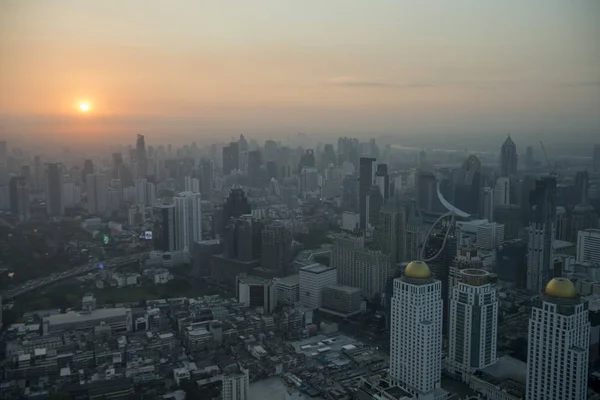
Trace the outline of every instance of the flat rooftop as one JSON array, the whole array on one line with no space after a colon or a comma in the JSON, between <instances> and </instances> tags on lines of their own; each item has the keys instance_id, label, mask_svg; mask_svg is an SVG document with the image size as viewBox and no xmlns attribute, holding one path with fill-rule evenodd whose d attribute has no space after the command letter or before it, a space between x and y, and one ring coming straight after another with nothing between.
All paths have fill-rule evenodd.
<instances>
[{"instance_id":1,"label":"flat rooftop","mask_svg":"<svg viewBox=\"0 0 600 400\"><path fill-rule=\"evenodd\" d=\"M281 284L291 286L298 285L299 283L299 276L300 275L296 274L295 275L291 275L277 280L277 284Z\"/></svg>"},{"instance_id":2,"label":"flat rooftop","mask_svg":"<svg viewBox=\"0 0 600 400\"><path fill-rule=\"evenodd\" d=\"M46 317L43 320L48 322L50 326L55 325L75 323L106 319L118 317L125 317L129 309L127 308L108 308L106 309L97 309L88 313L70 312L62 314L57 314Z\"/></svg>"},{"instance_id":3,"label":"flat rooftop","mask_svg":"<svg viewBox=\"0 0 600 400\"><path fill-rule=\"evenodd\" d=\"M344 285L334 284L335 285L330 285L325 288L332 289L349 294L352 294L358 292L360 293L361 289L359 288Z\"/></svg>"},{"instance_id":4,"label":"flat rooftop","mask_svg":"<svg viewBox=\"0 0 600 400\"><path fill-rule=\"evenodd\" d=\"M305 272L316 274L318 274L326 272L332 270L336 269L319 263L315 263L301 268L300 271Z\"/></svg>"},{"instance_id":5,"label":"flat rooftop","mask_svg":"<svg viewBox=\"0 0 600 400\"><path fill-rule=\"evenodd\" d=\"M487 374L501 381L510 379L523 384L526 384L527 368L527 364L524 362L509 356L504 356L499 358L497 362L481 370L482 373Z\"/></svg>"}]
</instances>

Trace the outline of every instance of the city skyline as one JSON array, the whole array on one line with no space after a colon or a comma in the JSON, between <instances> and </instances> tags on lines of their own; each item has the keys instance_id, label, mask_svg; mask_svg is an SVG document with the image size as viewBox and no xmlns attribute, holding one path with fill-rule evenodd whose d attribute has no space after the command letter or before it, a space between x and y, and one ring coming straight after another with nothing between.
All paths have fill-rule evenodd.
<instances>
[{"instance_id":1,"label":"city skyline","mask_svg":"<svg viewBox=\"0 0 600 400\"><path fill-rule=\"evenodd\" d=\"M493 4L465 1L458 7L441 2L405 3L312 2L297 4L268 1L240 4L230 7L219 2L178 2L176 6L157 2L99 3L63 2L59 4L8 2L2 3L0 52L12 55L0 67L4 91L0 97L1 135L76 143L107 142L124 134L143 133L154 137L165 134L205 138L249 132L264 138L299 132L329 136L347 132L353 136L426 134L441 136L459 133L486 137L501 133L539 133L549 140L566 134L574 141L591 141L600 123L596 110L600 108L600 52L592 40L600 35L596 22L600 9L598 4L573 5L555 1ZM77 110L84 101L91 107L86 114Z\"/></svg>"}]
</instances>

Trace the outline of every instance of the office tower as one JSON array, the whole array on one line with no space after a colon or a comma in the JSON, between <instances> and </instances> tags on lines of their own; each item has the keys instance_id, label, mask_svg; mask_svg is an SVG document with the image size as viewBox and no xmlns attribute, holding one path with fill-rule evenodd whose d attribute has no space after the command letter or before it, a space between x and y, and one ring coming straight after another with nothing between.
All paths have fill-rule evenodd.
<instances>
[{"instance_id":1,"label":"office tower","mask_svg":"<svg viewBox=\"0 0 600 400\"><path fill-rule=\"evenodd\" d=\"M229 175L233 171L239 169L239 147L237 142L231 142L228 146L224 146L222 150L223 160L223 175Z\"/></svg>"},{"instance_id":2,"label":"office tower","mask_svg":"<svg viewBox=\"0 0 600 400\"><path fill-rule=\"evenodd\" d=\"M21 167L21 175L26 181L29 187L32 187L33 184L31 168L29 165L24 165L22 166Z\"/></svg>"},{"instance_id":3,"label":"office tower","mask_svg":"<svg viewBox=\"0 0 600 400\"><path fill-rule=\"evenodd\" d=\"M230 218L237 218L243 215L247 214L251 214L251 207L245 194L243 190L240 186L236 186L231 189L227 198L223 206L223 231L228 223Z\"/></svg>"},{"instance_id":4,"label":"office tower","mask_svg":"<svg viewBox=\"0 0 600 400\"><path fill-rule=\"evenodd\" d=\"M264 226L262 232L261 266L266 269L272 271L278 271L281 275L286 276L289 265L292 260L292 232L284 225L282 221L275 221Z\"/></svg>"},{"instance_id":5,"label":"office tower","mask_svg":"<svg viewBox=\"0 0 600 400\"><path fill-rule=\"evenodd\" d=\"M173 198L175 208L176 250L189 250L193 242L202 240L202 226L201 197L200 193L186 192L182 192Z\"/></svg>"},{"instance_id":6,"label":"office tower","mask_svg":"<svg viewBox=\"0 0 600 400\"><path fill-rule=\"evenodd\" d=\"M364 296L370 299L375 298L384 294L386 282L392 275L393 271L390 256L381 252L362 248L356 250L355 265L353 266L351 286L360 288Z\"/></svg>"},{"instance_id":7,"label":"office tower","mask_svg":"<svg viewBox=\"0 0 600 400\"><path fill-rule=\"evenodd\" d=\"M527 277L527 244L525 241L518 239L513 239L504 242L496 251L496 258L497 262L496 271L499 280L512 284L519 289L523 289L526 287Z\"/></svg>"},{"instance_id":8,"label":"office tower","mask_svg":"<svg viewBox=\"0 0 600 400\"><path fill-rule=\"evenodd\" d=\"M124 162L122 153L118 152L112 154L112 178L115 179L120 179L120 174L121 166L122 166Z\"/></svg>"},{"instance_id":9,"label":"office tower","mask_svg":"<svg viewBox=\"0 0 600 400\"><path fill-rule=\"evenodd\" d=\"M193 192L198 193L200 192L200 180L191 176L187 176L185 177L184 178L184 187L185 191Z\"/></svg>"},{"instance_id":10,"label":"office tower","mask_svg":"<svg viewBox=\"0 0 600 400\"><path fill-rule=\"evenodd\" d=\"M199 168L200 192L205 200L210 200L212 195L212 185L214 172L213 171L213 164L211 160L202 159L200 162Z\"/></svg>"},{"instance_id":11,"label":"office tower","mask_svg":"<svg viewBox=\"0 0 600 400\"><path fill-rule=\"evenodd\" d=\"M418 169L416 176L416 198L419 209L424 212L431 213L436 211L438 202L439 202L437 194L437 182L436 178L432 172L422 169Z\"/></svg>"},{"instance_id":12,"label":"office tower","mask_svg":"<svg viewBox=\"0 0 600 400\"><path fill-rule=\"evenodd\" d=\"M479 160L475 155L469 156L455 176L455 183L454 194L455 206L459 209L467 213L474 215L479 215L480 209L481 177L481 164Z\"/></svg>"},{"instance_id":13,"label":"office tower","mask_svg":"<svg viewBox=\"0 0 600 400\"><path fill-rule=\"evenodd\" d=\"M407 265L402 276L394 280L394 285L391 309L390 351L390 377L401 386L423 399L436 399L435 392L440 389L441 379L442 333L442 313L441 282L434 278L427 264L421 261L413 261Z\"/></svg>"},{"instance_id":14,"label":"office tower","mask_svg":"<svg viewBox=\"0 0 600 400\"><path fill-rule=\"evenodd\" d=\"M74 184L69 178L63 182L63 203L65 208L71 208L75 206L81 199L81 187Z\"/></svg>"},{"instance_id":15,"label":"office tower","mask_svg":"<svg viewBox=\"0 0 600 400\"><path fill-rule=\"evenodd\" d=\"M532 211L532 218L528 230L528 256L527 279L527 289L537 293L541 292L544 286L544 282L548 282L552 276L551 271L554 263L553 244L555 236L556 222L556 179L552 177L547 177L540 180L536 180L534 189L530 194L530 207Z\"/></svg>"},{"instance_id":16,"label":"office tower","mask_svg":"<svg viewBox=\"0 0 600 400\"><path fill-rule=\"evenodd\" d=\"M364 239L362 236L345 234L337 234L334 239L331 256L331 266L337 269L338 283L344 285L358 287L358 277L356 276L354 268L355 264L357 250L363 248L364 244Z\"/></svg>"},{"instance_id":17,"label":"office tower","mask_svg":"<svg viewBox=\"0 0 600 400\"><path fill-rule=\"evenodd\" d=\"M569 219L565 207L559 206L556 210L555 238L555 240L561 240L566 241L569 230Z\"/></svg>"},{"instance_id":18,"label":"office tower","mask_svg":"<svg viewBox=\"0 0 600 400\"><path fill-rule=\"evenodd\" d=\"M108 203L108 187L105 176L104 174L96 173L91 173L86 176L86 185L87 197L88 213L95 215L102 215L107 211Z\"/></svg>"},{"instance_id":19,"label":"office tower","mask_svg":"<svg viewBox=\"0 0 600 400\"><path fill-rule=\"evenodd\" d=\"M368 219L368 199L369 193L374 182L375 170L375 164L376 160L374 158L362 157L360 158L359 177L359 187L358 189L359 199L358 203L359 207L360 222L359 226L361 230L365 230L367 227Z\"/></svg>"},{"instance_id":20,"label":"office tower","mask_svg":"<svg viewBox=\"0 0 600 400\"><path fill-rule=\"evenodd\" d=\"M595 144L593 150L593 171L596 173L600 172L600 144Z\"/></svg>"},{"instance_id":21,"label":"office tower","mask_svg":"<svg viewBox=\"0 0 600 400\"><path fill-rule=\"evenodd\" d=\"M107 189L107 210L111 213L119 210L120 206L120 201L121 197L119 191L116 189L111 187Z\"/></svg>"},{"instance_id":22,"label":"office tower","mask_svg":"<svg viewBox=\"0 0 600 400\"><path fill-rule=\"evenodd\" d=\"M449 269L448 280L448 288L449 298L451 298L453 290L461 280L462 276L462 271L468 269L483 269L483 264L481 258L479 257L477 248L470 245L464 245L459 247L457 254Z\"/></svg>"},{"instance_id":23,"label":"office tower","mask_svg":"<svg viewBox=\"0 0 600 400\"><path fill-rule=\"evenodd\" d=\"M21 177L12 177L9 182L9 194L10 212L18 216L21 221L25 221L29 219L30 213L30 188L28 182L24 177L20 176Z\"/></svg>"},{"instance_id":24,"label":"office tower","mask_svg":"<svg viewBox=\"0 0 600 400\"><path fill-rule=\"evenodd\" d=\"M151 206L155 204L156 202L156 188L153 182L147 182L146 185L146 205Z\"/></svg>"},{"instance_id":25,"label":"office tower","mask_svg":"<svg viewBox=\"0 0 600 400\"><path fill-rule=\"evenodd\" d=\"M342 165L344 162L348 162L354 166L355 170L359 168L359 157L358 146L359 144L358 139L345 137L339 137L338 140L338 165Z\"/></svg>"},{"instance_id":26,"label":"office tower","mask_svg":"<svg viewBox=\"0 0 600 400\"><path fill-rule=\"evenodd\" d=\"M318 170L315 168L309 168L307 167L302 169L300 173L299 180L299 189L302 193L309 192L314 192L319 190L319 179Z\"/></svg>"},{"instance_id":27,"label":"office tower","mask_svg":"<svg viewBox=\"0 0 600 400\"><path fill-rule=\"evenodd\" d=\"M499 177L496 181L494 188L494 208L496 207L510 204L510 179L507 177Z\"/></svg>"},{"instance_id":28,"label":"office tower","mask_svg":"<svg viewBox=\"0 0 600 400\"><path fill-rule=\"evenodd\" d=\"M172 252L176 250L175 213L175 205L173 204L168 205L164 204L160 205L154 205L153 210L154 226L153 231L154 249L164 252Z\"/></svg>"},{"instance_id":29,"label":"office tower","mask_svg":"<svg viewBox=\"0 0 600 400\"><path fill-rule=\"evenodd\" d=\"M330 165L338 166L338 161L335 153L333 144L325 144L323 153L321 157L320 166L322 170L326 168Z\"/></svg>"},{"instance_id":30,"label":"office tower","mask_svg":"<svg viewBox=\"0 0 600 400\"><path fill-rule=\"evenodd\" d=\"M262 237L262 223L256 220L249 214L238 217L229 219L223 235L223 250L224 254L227 258L239 260L243 262L249 262L257 259L261 251Z\"/></svg>"},{"instance_id":31,"label":"office tower","mask_svg":"<svg viewBox=\"0 0 600 400\"><path fill-rule=\"evenodd\" d=\"M532 146L527 146L526 151L525 166L527 170L529 170L533 168L535 163L533 155L533 150Z\"/></svg>"},{"instance_id":32,"label":"office tower","mask_svg":"<svg viewBox=\"0 0 600 400\"><path fill-rule=\"evenodd\" d=\"M384 200L384 202L387 201L390 196L390 178L388 174L388 169L387 164L378 164L375 175L375 184L379 189L380 193Z\"/></svg>"},{"instance_id":33,"label":"office tower","mask_svg":"<svg viewBox=\"0 0 600 400\"><path fill-rule=\"evenodd\" d=\"M578 232L577 245L577 262L581 263L584 262L591 262L600 265L600 229L589 228Z\"/></svg>"},{"instance_id":34,"label":"office tower","mask_svg":"<svg viewBox=\"0 0 600 400\"><path fill-rule=\"evenodd\" d=\"M298 165L297 172L299 173L305 168L314 168L316 165L315 157L313 149L307 149L301 157Z\"/></svg>"},{"instance_id":35,"label":"office tower","mask_svg":"<svg viewBox=\"0 0 600 400\"><path fill-rule=\"evenodd\" d=\"M348 286L334 284L323 288L322 291L322 305L321 310L327 312L333 313L335 315L348 317L361 311L362 296L361 289Z\"/></svg>"},{"instance_id":36,"label":"office tower","mask_svg":"<svg viewBox=\"0 0 600 400\"><path fill-rule=\"evenodd\" d=\"M136 204L138 205L132 205L129 207L128 214L128 224L132 226L139 225L145 222L145 209L144 205L140 204Z\"/></svg>"},{"instance_id":37,"label":"office tower","mask_svg":"<svg viewBox=\"0 0 600 400\"><path fill-rule=\"evenodd\" d=\"M299 269L299 289L300 293L299 300L300 304L310 310L312 310L320 308L322 304L322 292L324 288L337 283L337 272L335 268L326 266L318 263L310 264Z\"/></svg>"},{"instance_id":38,"label":"office tower","mask_svg":"<svg viewBox=\"0 0 600 400\"><path fill-rule=\"evenodd\" d=\"M351 175L348 175L343 178L342 185L342 208L344 211L357 212L358 208L359 183L356 177Z\"/></svg>"},{"instance_id":39,"label":"office tower","mask_svg":"<svg viewBox=\"0 0 600 400\"><path fill-rule=\"evenodd\" d=\"M589 175L587 171L582 171L576 173L576 187L578 198L578 203L574 208L571 216L568 235L566 240L573 242L578 241L578 232L586 229L599 227L598 215L593 206L590 205L588 198Z\"/></svg>"},{"instance_id":40,"label":"office tower","mask_svg":"<svg viewBox=\"0 0 600 400\"><path fill-rule=\"evenodd\" d=\"M424 225L423 218L415 204L413 203L406 206L406 248L404 260L414 260L420 258L421 248L426 231Z\"/></svg>"},{"instance_id":41,"label":"office tower","mask_svg":"<svg viewBox=\"0 0 600 400\"><path fill-rule=\"evenodd\" d=\"M265 178L264 171L262 167L262 156L260 150L253 150L248 153L248 172L249 184L254 187L263 187L265 182Z\"/></svg>"},{"instance_id":42,"label":"office tower","mask_svg":"<svg viewBox=\"0 0 600 400\"><path fill-rule=\"evenodd\" d=\"M63 190L63 183L62 164L58 163L47 163L45 172L46 200L46 208L48 216L56 217L64 215Z\"/></svg>"},{"instance_id":43,"label":"office tower","mask_svg":"<svg viewBox=\"0 0 600 400\"><path fill-rule=\"evenodd\" d=\"M144 135L138 134L136 141L135 157L136 165L136 179L142 179L146 178L148 169L146 150L145 139Z\"/></svg>"},{"instance_id":44,"label":"office tower","mask_svg":"<svg viewBox=\"0 0 600 400\"><path fill-rule=\"evenodd\" d=\"M481 195L481 217L491 221L493 220L493 216L494 204L495 201L494 196L494 190L490 187L483 187Z\"/></svg>"},{"instance_id":45,"label":"office tower","mask_svg":"<svg viewBox=\"0 0 600 400\"><path fill-rule=\"evenodd\" d=\"M44 189L45 181L45 173L39 156L35 156L34 159L34 169L33 173L34 175L33 177L34 181L33 188L37 191L42 190Z\"/></svg>"},{"instance_id":46,"label":"office tower","mask_svg":"<svg viewBox=\"0 0 600 400\"><path fill-rule=\"evenodd\" d=\"M501 148L501 177L508 177L516 174L517 170L517 153L515 144L509 135L506 139Z\"/></svg>"},{"instance_id":47,"label":"office tower","mask_svg":"<svg viewBox=\"0 0 600 400\"><path fill-rule=\"evenodd\" d=\"M322 190L322 198L336 198L342 195L342 178L340 169L333 164L329 164L324 170L324 180Z\"/></svg>"},{"instance_id":48,"label":"office tower","mask_svg":"<svg viewBox=\"0 0 600 400\"><path fill-rule=\"evenodd\" d=\"M481 249L490 250L494 250L500 245L504 242L504 225L498 223L492 222L477 225L476 238L476 246Z\"/></svg>"},{"instance_id":49,"label":"office tower","mask_svg":"<svg viewBox=\"0 0 600 400\"><path fill-rule=\"evenodd\" d=\"M390 255L390 260L394 268L398 263L406 260L406 221L405 208L395 202L391 201L380 209L378 223L374 235L374 241L378 249L384 253Z\"/></svg>"},{"instance_id":50,"label":"office tower","mask_svg":"<svg viewBox=\"0 0 600 400\"><path fill-rule=\"evenodd\" d=\"M513 204L515 205L508 205L495 207L494 212L494 217L493 221L504 225L504 236L506 240L517 239L519 238L520 231L523 226L521 219L521 211L519 205Z\"/></svg>"},{"instance_id":51,"label":"office tower","mask_svg":"<svg viewBox=\"0 0 600 400\"><path fill-rule=\"evenodd\" d=\"M448 364L454 374L461 377L464 381L468 381L469 375L490 365L494 364L497 360L498 300L495 288L490 285L488 281L489 272L479 269L465 269L460 272L460 281L451 291L449 317L450 322L448 348Z\"/></svg>"},{"instance_id":52,"label":"office tower","mask_svg":"<svg viewBox=\"0 0 600 400\"><path fill-rule=\"evenodd\" d=\"M94 173L94 168L93 161L89 159L84 160L84 165L81 171L81 181L84 184L88 183L87 182L87 176Z\"/></svg>"},{"instance_id":53,"label":"office tower","mask_svg":"<svg viewBox=\"0 0 600 400\"><path fill-rule=\"evenodd\" d=\"M590 323L588 319L588 303L579 297L572 282L565 278L553 278L546 286L545 290L540 296L533 299L529 323L526 394L525 398L529 400L587 400Z\"/></svg>"}]
</instances>

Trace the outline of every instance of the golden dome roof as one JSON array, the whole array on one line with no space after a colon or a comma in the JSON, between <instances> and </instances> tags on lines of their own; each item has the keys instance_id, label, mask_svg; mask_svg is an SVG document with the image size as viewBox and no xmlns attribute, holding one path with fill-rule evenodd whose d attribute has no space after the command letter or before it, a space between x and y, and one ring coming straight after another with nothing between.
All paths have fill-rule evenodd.
<instances>
[{"instance_id":1,"label":"golden dome roof","mask_svg":"<svg viewBox=\"0 0 600 400\"><path fill-rule=\"evenodd\" d=\"M432 275L430 270L428 266L425 262L421 261L411 261L406 267L404 271L404 276L412 278L428 278Z\"/></svg>"},{"instance_id":2,"label":"golden dome roof","mask_svg":"<svg viewBox=\"0 0 600 400\"><path fill-rule=\"evenodd\" d=\"M576 289L573 283L569 279L560 277L552 279L546 286L545 291L548 296L559 298L575 298L577 295Z\"/></svg>"}]
</instances>

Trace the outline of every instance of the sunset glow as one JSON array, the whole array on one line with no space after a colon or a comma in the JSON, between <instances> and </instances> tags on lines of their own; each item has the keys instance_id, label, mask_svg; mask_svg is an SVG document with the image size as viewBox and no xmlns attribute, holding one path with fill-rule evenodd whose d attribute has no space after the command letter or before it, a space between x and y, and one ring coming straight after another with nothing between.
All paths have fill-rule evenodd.
<instances>
[{"instance_id":1,"label":"sunset glow","mask_svg":"<svg viewBox=\"0 0 600 400\"><path fill-rule=\"evenodd\" d=\"M90 109L90 107L89 103L85 102L83 102L79 104L79 111L83 113L87 113Z\"/></svg>"}]
</instances>

